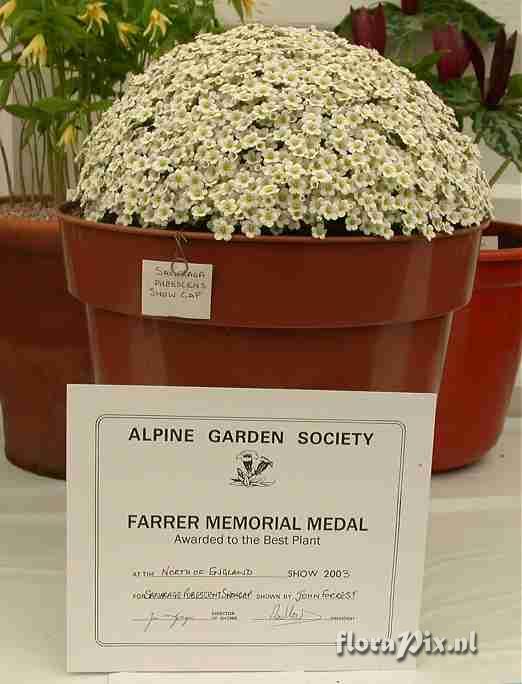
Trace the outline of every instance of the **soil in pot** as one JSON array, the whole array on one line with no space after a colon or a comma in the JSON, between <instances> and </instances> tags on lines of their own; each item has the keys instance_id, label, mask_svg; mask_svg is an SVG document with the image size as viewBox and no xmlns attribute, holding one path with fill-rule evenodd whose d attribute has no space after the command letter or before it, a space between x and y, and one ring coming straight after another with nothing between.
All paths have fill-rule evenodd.
<instances>
[{"instance_id":1,"label":"soil in pot","mask_svg":"<svg viewBox=\"0 0 522 684\"><path fill-rule=\"evenodd\" d=\"M3 314L0 321L0 400L2 404L7 458L16 465L36 473L61 478L65 477L66 383L90 383L92 376L88 346L85 313L82 305L69 295L66 288L60 234L57 220L48 215L45 220L34 220L34 208L18 208L18 215L12 215L4 210L0 215L0 287L3 293Z\"/></svg>"}]
</instances>

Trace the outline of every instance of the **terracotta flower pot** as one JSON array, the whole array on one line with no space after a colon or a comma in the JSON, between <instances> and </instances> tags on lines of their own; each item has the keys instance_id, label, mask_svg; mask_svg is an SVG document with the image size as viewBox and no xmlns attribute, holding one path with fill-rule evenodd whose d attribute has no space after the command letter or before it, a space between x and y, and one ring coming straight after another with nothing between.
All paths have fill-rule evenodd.
<instances>
[{"instance_id":1,"label":"terracotta flower pot","mask_svg":"<svg viewBox=\"0 0 522 684\"><path fill-rule=\"evenodd\" d=\"M58 221L40 221L4 216L0 216L0 290L2 294L2 315L0 319L0 399L3 410L7 458L16 465L39 474L62 478L65 476L65 413L66 383L90 383L92 374L89 356L87 331L83 307L67 293Z\"/></svg>"},{"instance_id":2,"label":"terracotta flower pot","mask_svg":"<svg viewBox=\"0 0 522 684\"><path fill-rule=\"evenodd\" d=\"M500 250L484 250L480 254L473 296L469 304L455 315L438 402L433 462L434 471L450 470L477 461L493 447L501 434L521 359L522 343L522 226L503 223L493 223L485 234L499 235Z\"/></svg>"},{"instance_id":3,"label":"terracotta flower pot","mask_svg":"<svg viewBox=\"0 0 522 684\"><path fill-rule=\"evenodd\" d=\"M475 266L480 244L480 229L464 230L452 237L438 237L430 244L423 239L400 237L388 241L372 238L331 238L321 241L308 237L265 237L252 240L238 235L225 245L206 233L184 233L189 240L183 248L189 261L214 265L211 321L145 317L141 314L141 268L143 259L171 261L177 250L172 231L128 229L76 219L73 208L66 205L61 216L67 276L71 294L86 303L96 382L112 384L133 384L335 389L434 392L438 390L453 310L465 305L471 295Z\"/></svg>"}]
</instances>

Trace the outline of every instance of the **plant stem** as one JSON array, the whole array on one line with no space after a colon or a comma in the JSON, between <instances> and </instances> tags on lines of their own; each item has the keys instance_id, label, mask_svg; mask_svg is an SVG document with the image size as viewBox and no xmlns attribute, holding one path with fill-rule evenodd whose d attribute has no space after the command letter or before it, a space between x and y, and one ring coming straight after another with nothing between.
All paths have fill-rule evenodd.
<instances>
[{"instance_id":1,"label":"plant stem","mask_svg":"<svg viewBox=\"0 0 522 684\"><path fill-rule=\"evenodd\" d=\"M33 156L34 158L33 163L33 167L35 174L33 180L33 194L39 192L39 180L38 176L39 164L39 142L37 138L33 134Z\"/></svg>"},{"instance_id":2,"label":"plant stem","mask_svg":"<svg viewBox=\"0 0 522 684\"><path fill-rule=\"evenodd\" d=\"M73 178L73 185L76 186L78 182L79 176L79 167L77 161L78 151L73 143L71 150L71 159Z\"/></svg>"},{"instance_id":3,"label":"plant stem","mask_svg":"<svg viewBox=\"0 0 522 684\"><path fill-rule=\"evenodd\" d=\"M25 121L21 128L20 137L20 143L18 147L18 161L20 181L22 192L22 196L25 201L27 196L27 192L24 175L23 156L22 140L23 140L26 123L25 125Z\"/></svg>"},{"instance_id":4,"label":"plant stem","mask_svg":"<svg viewBox=\"0 0 522 684\"><path fill-rule=\"evenodd\" d=\"M37 189L35 181L37 177L37 172L35 175L35 164L38 169L38 140L33 127L33 132L26 144L31 160L31 192L34 202ZM26 75L27 88L23 88L28 98L28 104L31 105L35 102L35 90L33 87L33 78L34 80L37 93L40 98L43 96L38 86L38 78L34 72L28 71ZM21 140L21 144L23 145L23 140Z\"/></svg>"},{"instance_id":5,"label":"plant stem","mask_svg":"<svg viewBox=\"0 0 522 684\"><path fill-rule=\"evenodd\" d=\"M42 142L42 158L41 163L37 164L36 174L38 187L38 192L41 197L43 197L45 193L44 184L45 173L45 169L47 154L47 148L46 139L43 135Z\"/></svg>"},{"instance_id":6,"label":"plant stem","mask_svg":"<svg viewBox=\"0 0 522 684\"><path fill-rule=\"evenodd\" d=\"M512 160L510 159L505 159L504 161L497 171L489 181L490 187L493 187L501 177L512 162Z\"/></svg>"},{"instance_id":7,"label":"plant stem","mask_svg":"<svg viewBox=\"0 0 522 684\"><path fill-rule=\"evenodd\" d=\"M63 165L64 173L64 196L62 201L65 201L67 192L67 189L71 187L69 171L69 158L67 153L64 153L64 161Z\"/></svg>"},{"instance_id":8,"label":"plant stem","mask_svg":"<svg viewBox=\"0 0 522 684\"><path fill-rule=\"evenodd\" d=\"M54 170L53 159L53 154L49 131L45 135L46 142L47 156L47 168L48 176L50 187L51 194L53 198L56 197L56 179Z\"/></svg>"},{"instance_id":9,"label":"plant stem","mask_svg":"<svg viewBox=\"0 0 522 684\"><path fill-rule=\"evenodd\" d=\"M481 141L483 133L480 129L476 136L474 142L474 144L479 144L480 140Z\"/></svg>"},{"instance_id":10,"label":"plant stem","mask_svg":"<svg viewBox=\"0 0 522 684\"><path fill-rule=\"evenodd\" d=\"M31 172L31 179L30 194L32 202L36 202L36 196L35 189L36 185L35 180L35 160L32 147L28 144L28 151L30 160Z\"/></svg>"},{"instance_id":11,"label":"plant stem","mask_svg":"<svg viewBox=\"0 0 522 684\"><path fill-rule=\"evenodd\" d=\"M5 171L8 190L11 202L11 205L14 201L14 195L12 181L7 157L4 145L0 138L0 154L1 154Z\"/></svg>"},{"instance_id":12,"label":"plant stem","mask_svg":"<svg viewBox=\"0 0 522 684\"><path fill-rule=\"evenodd\" d=\"M24 76L23 72L21 71L19 75L19 81L22 87L26 103L29 107L32 103L32 99L31 97L23 76ZM29 82L30 84L30 80L29 78Z\"/></svg>"}]
</instances>

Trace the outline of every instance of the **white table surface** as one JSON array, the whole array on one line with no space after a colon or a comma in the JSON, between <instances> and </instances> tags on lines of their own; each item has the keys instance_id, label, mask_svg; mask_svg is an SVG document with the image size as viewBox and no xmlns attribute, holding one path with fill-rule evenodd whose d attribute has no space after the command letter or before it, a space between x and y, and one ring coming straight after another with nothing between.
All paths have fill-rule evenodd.
<instances>
[{"instance_id":1,"label":"white table surface","mask_svg":"<svg viewBox=\"0 0 522 684\"><path fill-rule=\"evenodd\" d=\"M464 637L474 629L478 634L479 652L475 655L422 655L417 658L417 671L415 675L336 674L331 682L340 684L390 682L424 684L512 684L521 682L521 513L520 509L522 440L521 421L510 419L504 434L496 448L480 464L433 478L421 627L440 637ZM107 674L71 675L65 672L65 484L24 472L6 462L0 443L0 682L7 684L56 684L67 681L109 684ZM241 676L220 680L247 684L250 678ZM155 677L140 676L139 684L153 683ZM190 680L182 675L171 679L177 683ZM205 677L189 678L204 683Z\"/></svg>"}]
</instances>

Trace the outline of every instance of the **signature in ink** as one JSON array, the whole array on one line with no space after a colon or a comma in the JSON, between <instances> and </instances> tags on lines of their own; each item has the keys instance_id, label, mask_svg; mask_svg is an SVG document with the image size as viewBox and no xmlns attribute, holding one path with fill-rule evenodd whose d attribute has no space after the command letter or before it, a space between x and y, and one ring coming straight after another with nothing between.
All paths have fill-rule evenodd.
<instances>
[{"instance_id":1,"label":"signature in ink","mask_svg":"<svg viewBox=\"0 0 522 684\"><path fill-rule=\"evenodd\" d=\"M274 604L270 613L267 617L258 618L254 618L254 621L264 621L273 623L273 626L293 625L320 621L323 619L321 615L297 605L292 602L284 604L279 602Z\"/></svg>"},{"instance_id":2,"label":"signature in ink","mask_svg":"<svg viewBox=\"0 0 522 684\"><path fill-rule=\"evenodd\" d=\"M157 623L166 625L169 630L186 627L190 623L196 621L209 621L214 618L208 617L197 617L183 614L182 612L172 613L159 613L151 612L148 617L140 618L133 618L133 622L141 622L144 626L143 631L148 632L152 626L152 625Z\"/></svg>"}]
</instances>

